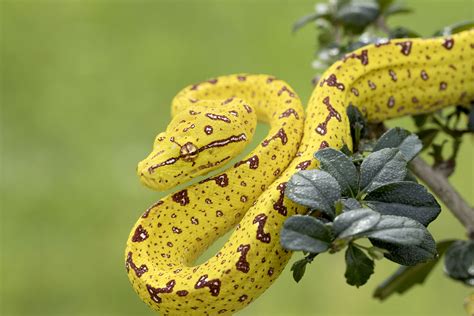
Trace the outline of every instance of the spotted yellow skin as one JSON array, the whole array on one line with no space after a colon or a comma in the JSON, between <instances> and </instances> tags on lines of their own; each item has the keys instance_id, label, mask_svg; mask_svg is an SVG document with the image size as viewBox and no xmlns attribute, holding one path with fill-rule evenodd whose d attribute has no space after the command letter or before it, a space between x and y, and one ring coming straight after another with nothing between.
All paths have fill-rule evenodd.
<instances>
[{"instance_id":1,"label":"spotted yellow skin","mask_svg":"<svg viewBox=\"0 0 474 316\"><path fill-rule=\"evenodd\" d=\"M138 219L129 236L125 253L126 266L133 288L150 307L162 314L179 315L204 315L231 314L243 308L265 291L279 275L292 255L279 245L279 232L286 217L306 211L284 197L285 184L297 170L317 168L313 153L321 148L328 147L340 148L343 144L352 145L346 107L351 103L359 107L373 123L404 115L431 112L453 104L467 104L474 99L474 30L469 30L447 38L393 40L384 44L366 46L350 54L330 67L321 78L309 101L305 117L299 98L289 85L268 75L236 75L220 77L185 88L175 98L172 104L174 117L180 116L180 120L157 137L152 154L139 165L138 171L141 181L150 187L159 189L168 187L164 180L179 183L194 175L197 164L207 166L203 173L221 166L217 162L228 156L234 157L241 149L236 143L247 142L254 130L256 118L269 124L271 128L267 137L243 160L224 172L166 197L154 204ZM232 236L216 255L201 265L193 265L194 261L211 243L235 226ZM232 142L232 148L225 145L210 148L208 144L224 144L223 140L236 136L239 131L246 134L246 139ZM216 112L232 121L214 120L204 114ZM200 128L183 131L190 121ZM213 126L213 134L206 133L203 128L208 125ZM193 143L186 148L181 152L184 142ZM240 111L237 117L228 111ZM188 154L199 151L198 156ZM166 160L174 163L163 164Z\"/></svg>"}]
</instances>

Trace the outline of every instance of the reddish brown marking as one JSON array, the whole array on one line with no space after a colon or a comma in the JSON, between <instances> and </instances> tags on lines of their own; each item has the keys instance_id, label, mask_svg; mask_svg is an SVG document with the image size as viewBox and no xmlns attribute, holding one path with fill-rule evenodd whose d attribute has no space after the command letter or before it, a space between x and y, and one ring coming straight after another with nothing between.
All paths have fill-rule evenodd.
<instances>
[{"instance_id":1,"label":"reddish brown marking","mask_svg":"<svg viewBox=\"0 0 474 316\"><path fill-rule=\"evenodd\" d=\"M395 104L395 100L393 96L390 96L388 100L387 106L390 108L392 108Z\"/></svg>"},{"instance_id":2,"label":"reddish brown marking","mask_svg":"<svg viewBox=\"0 0 474 316\"><path fill-rule=\"evenodd\" d=\"M267 271L268 276L272 276L274 272L274 269L273 268L269 268L268 273Z\"/></svg>"},{"instance_id":3,"label":"reddish brown marking","mask_svg":"<svg viewBox=\"0 0 474 316\"><path fill-rule=\"evenodd\" d=\"M148 232L141 226L143 225L138 225L131 240L133 241L131 242L141 242L148 238L149 237Z\"/></svg>"},{"instance_id":4,"label":"reddish brown marking","mask_svg":"<svg viewBox=\"0 0 474 316\"><path fill-rule=\"evenodd\" d=\"M189 292L186 290L181 290L176 292L178 296L182 297L188 295Z\"/></svg>"},{"instance_id":5,"label":"reddish brown marking","mask_svg":"<svg viewBox=\"0 0 474 316\"><path fill-rule=\"evenodd\" d=\"M130 268L134 271L137 277L141 277L144 273L148 272L148 269L146 265L144 264L143 264L139 267L136 266L132 259L132 252L128 252L125 266L128 273L130 269Z\"/></svg>"},{"instance_id":6,"label":"reddish brown marking","mask_svg":"<svg viewBox=\"0 0 474 316\"><path fill-rule=\"evenodd\" d=\"M302 170L306 170L310 165L311 164L311 160L305 160L307 161L300 162L296 167L296 169Z\"/></svg>"},{"instance_id":7,"label":"reddish brown marking","mask_svg":"<svg viewBox=\"0 0 474 316\"><path fill-rule=\"evenodd\" d=\"M444 43L442 44L447 50L451 50L453 48L454 44L454 39L450 38L446 38L444 41Z\"/></svg>"},{"instance_id":8,"label":"reddish brown marking","mask_svg":"<svg viewBox=\"0 0 474 316\"><path fill-rule=\"evenodd\" d=\"M377 48L385 45L389 45L390 44L390 40L385 39L381 39L383 40L379 40L376 44L375 42L375 47L377 47Z\"/></svg>"},{"instance_id":9,"label":"reddish brown marking","mask_svg":"<svg viewBox=\"0 0 474 316\"><path fill-rule=\"evenodd\" d=\"M329 112L324 122L319 124L318 125L315 130L315 131L321 135L325 135L327 132L327 125L331 118L334 117L339 121L341 121L341 117L340 115L333 107L330 103L330 101L329 97L326 97L322 102L326 105Z\"/></svg>"},{"instance_id":10,"label":"reddish brown marking","mask_svg":"<svg viewBox=\"0 0 474 316\"><path fill-rule=\"evenodd\" d=\"M213 133L213 129L212 126L208 125L204 127L204 130L207 135L211 135Z\"/></svg>"},{"instance_id":11,"label":"reddish brown marking","mask_svg":"<svg viewBox=\"0 0 474 316\"><path fill-rule=\"evenodd\" d=\"M195 84L189 89L192 90L197 90L198 86L199 88L199 83Z\"/></svg>"},{"instance_id":12,"label":"reddish brown marking","mask_svg":"<svg viewBox=\"0 0 474 316\"><path fill-rule=\"evenodd\" d=\"M412 97L412 102L415 103L419 103L419 101L417 97Z\"/></svg>"},{"instance_id":13,"label":"reddish brown marking","mask_svg":"<svg viewBox=\"0 0 474 316\"><path fill-rule=\"evenodd\" d=\"M199 224L199 220L193 216L192 218L191 216L191 222L192 224L197 225Z\"/></svg>"},{"instance_id":14,"label":"reddish brown marking","mask_svg":"<svg viewBox=\"0 0 474 316\"><path fill-rule=\"evenodd\" d=\"M222 102L221 105L225 105L233 101L234 98L232 97L230 98L229 98Z\"/></svg>"},{"instance_id":15,"label":"reddish brown marking","mask_svg":"<svg viewBox=\"0 0 474 316\"><path fill-rule=\"evenodd\" d=\"M401 48L401 53L406 56L408 56L410 54L412 46L412 41L407 41L403 42L400 42L395 44L395 45L399 45Z\"/></svg>"},{"instance_id":16,"label":"reddish brown marking","mask_svg":"<svg viewBox=\"0 0 474 316\"><path fill-rule=\"evenodd\" d=\"M277 187L277 189L280 193L278 200L273 204L273 208L280 214L284 216L288 215L287 214L287 208L284 204L284 190L285 192L287 182L281 182Z\"/></svg>"},{"instance_id":17,"label":"reddish brown marking","mask_svg":"<svg viewBox=\"0 0 474 316\"><path fill-rule=\"evenodd\" d=\"M443 81L441 83L440 81L439 89L440 91L448 89L447 88L447 83Z\"/></svg>"},{"instance_id":18,"label":"reddish brown marking","mask_svg":"<svg viewBox=\"0 0 474 316\"><path fill-rule=\"evenodd\" d=\"M293 92L285 86L284 86L278 91L277 95L280 96L281 96L283 92L287 92L290 97L294 98L295 96L294 92Z\"/></svg>"},{"instance_id":19,"label":"reddish brown marking","mask_svg":"<svg viewBox=\"0 0 474 316\"><path fill-rule=\"evenodd\" d=\"M206 198L205 201L207 204L212 204L212 200L208 198Z\"/></svg>"},{"instance_id":20,"label":"reddish brown marking","mask_svg":"<svg viewBox=\"0 0 474 316\"><path fill-rule=\"evenodd\" d=\"M171 242L167 242L167 246L169 247L173 247L173 243Z\"/></svg>"},{"instance_id":21,"label":"reddish brown marking","mask_svg":"<svg viewBox=\"0 0 474 316\"><path fill-rule=\"evenodd\" d=\"M199 101L198 99L192 99L191 98L187 99L192 103L195 103Z\"/></svg>"},{"instance_id":22,"label":"reddish brown marking","mask_svg":"<svg viewBox=\"0 0 474 316\"><path fill-rule=\"evenodd\" d=\"M178 203L182 206L184 206L188 204L190 200L189 199L186 188L172 195L172 200L177 203Z\"/></svg>"},{"instance_id":23,"label":"reddish brown marking","mask_svg":"<svg viewBox=\"0 0 474 316\"><path fill-rule=\"evenodd\" d=\"M369 63L368 52L365 48L364 51L363 49L359 55L358 55L354 53L349 54L345 56L344 55L343 62L345 62L350 58L360 59L362 65L366 65Z\"/></svg>"},{"instance_id":24,"label":"reddish brown marking","mask_svg":"<svg viewBox=\"0 0 474 316\"><path fill-rule=\"evenodd\" d=\"M239 166L248 162L249 164L249 168L252 169L257 169L259 165L259 159L257 155L255 155L249 158L249 159L238 162L234 165L234 168L239 167Z\"/></svg>"},{"instance_id":25,"label":"reddish brown marking","mask_svg":"<svg viewBox=\"0 0 474 316\"><path fill-rule=\"evenodd\" d=\"M275 80L277 79L274 77L268 77L266 81L268 85L269 84L271 83Z\"/></svg>"},{"instance_id":26,"label":"reddish brown marking","mask_svg":"<svg viewBox=\"0 0 474 316\"><path fill-rule=\"evenodd\" d=\"M250 244L245 245L241 244L237 249L237 252L240 252L241 254L236 264L236 269L244 273L248 273L250 269L250 265L248 261L246 259L247 253L249 252L250 248Z\"/></svg>"},{"instance_id":27,"label":"reddish brown marking","mask_svg":"<svg viewBox=\"0 0 474 316\"><path fill-rule=\"evenodd\" d=\"M368 80L368 84L371 89L374 90L376 89L376 87L375 83L374 83L370 80Z\"/></svg>"},{"instance_id":28,"label":"reddish brown marking","mask_svg":"<svg viewBox=\"0 0 474 316\"><path fill-rule=\"evenodd\" d=\"M151 206L143 213L142 218L147 218L151 210L156 207L163 204L164 202L160 200L161 201L159 201L155 203Z\"/></svg>"},{"instance_id":29,"label":"reddish brown marking","mask_svg":"<svg viewBox=\"0 0 474 316\"><path fill-rule=\"evenodd\" d=\"M228 112L230 113L230 114L236 117L238 117L238 112L233 110L232 110Z\"/></svg>"},{"instance_id":30,"label":"reddish brown marking","mask_svg":"<svg viewBox=\"0 0 474 316\"><path fill-rule=\"evenodd\" d=\"M420 73L421 78L426 81L427 79L428 81L429 77L425 70L422 70Z\"/></svg>"},{"instance_id":31,"label":"reddish brown marking","mask_svg":"<svg viewBox=\"0 0 474 316\"><path fill-rule=\"evenodd\" d=\"M175 158L173 157L165 161L158 164L153 165L148 168L148 173L150 174L154 173L155 169L156 169L163 166L170 165L174 164L175 163L179 160L179 156L178 158Z\"/></svg>"},{"instance_id":32,"label":"reddish brown marking","mask_svg":"<svg viewBox=\"0 0 474 316\"><path fill-rule=\"evenodd\" d=\"M269 139L262 142L262 146L264 147L268 146L269 142L277 138L280 138L283 145L284 145L287 143L288 139L286 134L283 128L280 128L278 132L273 136Z\"/></svg>"},{"instance_id":33,"label":"reddish brown marking","mask_svg":"<svg viewBox=\"0 0 474 316\"><path fill-rule=\"evenodd\" d=\"M206 113L205 116L213 120L220 120L227 123L231 123L231 120L227 117L223 115L219 115L211 113Z\"/></svg>"},{"instance_id":34,"label":"reddish brown marking","mask_svg":"<svg viewBox=\"0 0 474 316\"><path fill-rule=\"evenodd\" d=\"M240 302L241 302L245 301L248 297L248 295L243 294L245 295L240 296L238 300Z\"/></svg>"},{"instance_id":35,"label":"reddish brown marking","mask_svg":"<svg viewBox=\"0 0 474 316\"><path fill-rule=\"evenodd\" d=\"M220 176L212 177L208 178L199 182L201 184L210 181L214 180L216 184L220 186L221 187L225 187L229 184L229 180L227 174L223 173L225 174L218 175Z\"/></svg>"},{"instance_id":36,"label":"reddish brown marking","mask_svg":"<svg viewBox=\"0 0 474 316\"><path fill-rule=\"evenodd\" d=\"M279 117L279 119L286 117L288 117L292 114L294 115L296 119L299 119L298 113L292 108L290 108L288 109L282 113Z\"/></svg>"},{"instance_id":37,"label":"reddish brown marking","mask_svg":"<svg viewBox=\"0 0 474 316\"><path fill-rule=\"evenodd\" d=\"M247 140L246 133L241 133L243 134L232 136L226 139L214 141L204 146L199 148L198 151L201 152L210 148L215 147L222 147L227 145L230 143L243 141Z\"/></svg>"},{"instance_id":38,"label":"reddish brown marking","mask_svg":"<svg viewBox=\"0 0 474 316\"><path fill-rule=\"evenodd\" d=\"M198 280L194 287L196 289L205 288L203 287L208 287L212 296L218 296L220 291L221 282L219 279L207 280L208 275L204 273Z\"/></svg>"},{"instance_id":39,"label":"reddish brown marking","mask_svg":"<svg viewBox=\"0 0 474 316\"><path fill-rule=\"evenodd\" d=\"M245 76L237 76L237 79L240 81L244 81L248 78Z\"/></svg>"},{"instance_id":40,"label":"reddish brown marking","mask_svg":"<svg viewBox=\"0 0 474 316\"><path fill-rule=\"evenodd\" d=\"M270 233L265 233L264 230L264 226L267 220L267 216L263 213L262 213L260 214L259 214L254 218L253 223L254 224L258 223L256 238L258 240L259 240L264 243L269 243L271 239Z\"/></svg>"},{"instance_id":41,"label":"reddish brown marking","mask_svg":"<svg viewBox=\"0 0 474 316\"><path fill-rule=\"evenodd\" d=\"M279 175L281 171L280 168L277 168L273 173L274 176L278 176Z\"/></svg>"},{"instance_id":42,"label":"reddish brown marking","mask_svg":"<svg viewBox=\"0 0 474 316\"><path fill-rule=\"evenodd\" d=\"M359 96L359 92L356 88L352 87L351 90L351 91L355 96Z\"/></svg>"},{"instance_id":43,"label":"reddish brown marking","mask_svg":"<svg viewBox=\"0 0 474 316\"><path fill-rule=\"evenodd\" d=\"M240 199L240 201L244 203L247 202L248 198L247 196L243 195L242 195Z\"/></svg>"},{"instance_id":44,"label":"reddish brown marking","mask_svg":"<svg viewBox=\"0 0 474 316\"><path fill-rule=\"evenodd\" d=\"M331 87L335 87L340 90L343 91L345 88L344 84L339 82L337 82L337 78L335 74L332 74L326 79L321 80L320 85L321 88L324 84L324 83L328 83L326 84Z\"/></svg>"},{"instance_id":45,"label":"reddish brown marking","mask_svg":"<svg viewBox=\"0 0 474 316\"><path fill-rule=\"evenodd\" d=\"M252 113L252 109L249 105L245 104L243 105L247 112L248 113Z\"/></svg>"},{"instance_id":46,"label":"reddish brown marking","mask_svg":"<svg viewBox=\"0 0 474 316\"><path fill-rule=\"evenodd\" d=\"M389 74L392 80L395 82L397 81L397 76L395 72L396 71L390 70L389 69Z\"/></svg>"},{"instance_id":47,"label":"reddish brown marking","mask_svg":"<svg viewBox=\"0 0 474 316\"><path fill-rule=\"evenodd\" d=\"M210 79L209 81L208 79L208 83L215 84L219 81L216 79Z\"/></svg>"},{"instance_id":48,"label":"reddish brown marking","mask_svg":"<svg viewBox=\"0 0 474 316\"><path fill-rule=\"evenodd\" d=\"M223 212L221 210L217 210L216 213L216 217L222 217L223 216Z\"/></svg>"},{"instance_id":49,"label":"reddish brown marking","mask_svg":"<svg viewBox=\"0 0 474 316\"><path fill-rule=\"evenodd\" d=\"M193 110L190 110L189 113L190 115L194 115L201 114L201 112L197 112Z\"/></svg>"},{"instance_id":50,"label":"reddish brown marking","mask_svg":"<svg viewBox=\"0 0 474 316\"><path fill-rule=\"evenodd\" d=\"M218 311L218 314L222 314L228 311L226 310L228 309L222 309Z\"/></svg>"},{"instance_id":51,"label":"reddish brown marking","mask_svg":"<svg viewBox=\"0 0 474 316\"><path fill-rule=\"evenodd\" d=\"M322 141L320 145L319 149L321 149L329 147L329 143L328 145L327 141Z\"/></svg>"},{"instance_id":52,"label":"reddish brown marking","mask_svg":"<svg viewBox=\"0 0 474 316\"><path fill-rule=\"evenodd\" d=\"M449 67L454 70L457 71L457 67L452 64L450 64Z\"/></svg>"},{"instance_id":53,"label":"reddish brown marking","mask_svg":"<svg viewBox=\"0 0 474 316\"><path fill-rule=\"evenodd\" d=\"M190 126L183 129L183 132L186 132L190 129L194 129L195 128L195 124L191 124Z\"/></svg>"},{"instance_id":54,"label":"reddish brown marking","mask_svg":"<svg viewBox=\"0 0 474 316\"><path fill-rule=\"evenodd\" d=\"M146 284L146 287L150 295L150 297L153 301L157 303L161 303L162 301L161 297L158 296L158 294L165 293L171 293L176 283L175 280L170 280L166 285L165 287L161 288L155 288L148 284Z\"/></svg>"},{"instance_id":55,"label":"reddish brown marking","mask_svg":"<svg viewBox=\"0 0 474 316\"><path fill-rule=\"evenodd\" d=\"M173 226L172 229L173 233L179 234L183 232L182 231L180 228Z\"/></svg>"}]
</instances>

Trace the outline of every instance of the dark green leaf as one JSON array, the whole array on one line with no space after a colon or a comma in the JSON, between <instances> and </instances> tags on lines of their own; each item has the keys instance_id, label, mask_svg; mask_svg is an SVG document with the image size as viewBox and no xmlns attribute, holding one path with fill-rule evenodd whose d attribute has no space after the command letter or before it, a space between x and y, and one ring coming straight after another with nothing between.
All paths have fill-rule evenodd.
<instances>
[{"instance_id":1,"label":"dark green leaf","mask_svg":"<svg viewBox=\"0 0 474 316\"><path fill-rule=\"evenodd\" d=\"M411 134L408 130L397 127L389 130L382 135L374 147L374 151L380 150L384 148L398 148L403 155L406 159L408 161L412 160L422 149L422 143L415 134Z\"/></svg>"},{"instance_id":2,"label":"dark green leaf","mask_svg":"<svg viewBox=\"0 0 474 316\"><path fill-rule=\"evenodd\" d=\"M416 133L419 138L422 142L424 148L425 148L429 147L437 135L439 131L440 130L433 128L428 129L422 130Z\"/></svg>"},{"instance_id":3,"label":"dark green leaf","mask_svg":"<svg viewBox=\"0 0 474 316\"><path fill-rule=\"evenodd\" d=\"M379 15L379 7L377 3L373 1L364 1L352 0L345 5L341 6L339 10L335 13L335 18L338 22L342 23L346 30L354 34L358 34L362 32L367 26L376 20Z\"/></svg>"},{"instance_id":4,"label":"dark green leaf","mask_svg":"<svg viewBox=\"0 0 474 316\"><path fill-rule=\"evenodd\" d=\"M304 16L295 22L293 26L292 31L295 32L309 23L314 21L319 18L323 17L324 15L319 14L318 12L315 12Z\"/></svg>"},{"instance_id":5,"label":"dark green leaf","mask_svg":"<svg viewBox=\"0 0 474 316\"><path fill-rule=\"evenodd\" d=\"M391 276L378 286L373 295L376 298L383 300L387 298L394 293L402 294L417 284L422 284L439 261L440 258L446 250L455 240L447 240L437 243L437 249L439 256L437 259L433 260L413 266L402 266Z\"/></svg>"},{"instance_id":6,"label":"dark green leaf","mask_svg":"<svg viewBox=\"0 0 474 316\"><path fill-rule=\"evenodd\" d=\"M437 253L436 250L436 246L435 242L433 238L429 233L425 233L425 234L420 244L416 245L408 246L402 246L385 242L374 240L376 239L370 239L370 240L374 246L388 250L388 253L384 254L386 258L392 261L402 265L411 266L434 259Z\"/></svg>"},{"instance_id":7,"label":"dark green leaf","mask_svg":"<svg viewBox=\"0 0 474 316\"><path fill-rule=\"evenodd\" d=\"M307 263L309 262L304 258L293 263L292 268L291 266L291 271L293 271L293 277L296 282L299 282L302 278L304 275Z\"/></svg>"},{"instance_id":8,"label":"dark green leaf","mask_svg":"<svg viewBox=\"0 0 474 316\"><path fill-rule=\"evenodd\" d=\"M304 206L321 211L330 216L331 218L334 217L334 203L341 197L339 183L327 172L315 169L313 170L302 170L293 175L287 185L284 195L293 201Z\"/></svg>"},{"instance_id":9,"label":"dark green leaf","mask_svg":"<svg viewBox=\"0 0 474 316\"><path fill-rule=\"evenodd\" d=\"M416 127L420 128L424 126L426 123L429 116L428 114L419 114L417 115L413 115L412 118L413 119L416 126Z\"/></svg>"},{"instance_id":10,"label":"dark green leaf","mask_svg":"<svg viewBox=\"0 0 474 316\"><path fill-rule=\"evenodd\" d=\"M379 5L380 9L382 12L394 2L394 0L377 0L377 2Z\"/></svg>"},{"instance_id":11,"label":"dark green leaf","mask_svg":"<svg viewBox=\"0 0 474 316\"><path fill-rule=\"evenodd\" d=\"M458 22L452 25L446 27L442 30L435 33L435 36L445 36L454 34L467 30L474 28L474 21L461 21L463 22Z\"/></svg>"},{"instance_id":12,"label":"dark green leaf","mask_svg":"<svg viewBox=\"0 0 474 316\"><path fill-rule=\"evenodd\" d=\"M426 226L438 216L441 210L440 206L432 195L428 192L424 186L413 182L405 181L388 184L380 187L368 194L364 199L370 207L384 215L392 215L408 217L417 221Z\"/></svg>"},{"instance_id":13,"label":"dark green leaf","mask_svg":"<svg viewBox=\"0 0 474 316\"><path fill-rule=\"evenodd\" d=\"M416 221L406 217L387 215L381 215L380 219L377 224L363 234L373 239L393 244L406 246L413 245L419 245L425 236L430 234L423 225Z\"/></svg>"},{"instance_id":14,"label":"dark green leaf","mask_svg":"<svg viewBox=\"0 0 474 316\"><path fill-rule=\"evenodd\" d=\"M364 285L373 273L374 271L374 263L363 251L356 247L350 244L347 249L345 254L346 268L345 277L348 284L359 287L359 286Z\"/></svg>"},{"instance_id":15,"label":"dark green leaf","mask_svg":"<svg viewBox=\"0 0 474 316\"><path fill-rule=\"evenodd\" d=\"M313 217L309 216L296 215L288 218L284 223L280 237L280 243L285 249L295 251L303 251L311 253L319 253L327 250L331 241L331 233L328 227L324 225L324 223Z\"/></svg>"},{"instance_id":16,"label":"dark green leaf","mask_svg":"<svg viewBox=\"0 0 474 316\"><path fill-rule=\"evenodd\" d=\"M399 27L392 29L390 33L390 37L391 39L402 38L415 38L420 37L422 36L418 33L414 31L404 27Z\"/></svg>"},{"instance_id":17,"label":"dark green leaf","mask_svg":"<svg viewBox=\"0 0 474 316\"><path fill-rule=\"evenodd\" d=\"M348 116L350 124L351 136L353 140L354 144L354 148L356 149L358 148L358 144L361 138L365 137L367 133L367 127L366 129L367 124L366 120L363 115L358 108L350 104L347 108L346 112Z\"/></svg>"},{"instance_id":18,"label":"dark green leaf","mask_svg":"<svg viewBox=\"0 0 474 316\"><path fill-rule=\"evenodd\" d=\"M363 209L358 209L350 211L345 212L340 215L336 217L333 223L333 232L337 239L342 239L350 237L356 237L360 235L374 227L379 221L381 216L380 214L367 208Z\"/></svg>"},{"instance_id":19,"label":"dark green leaf","mask_svg":"<svg viewBox=\"0 0 474 316\"><path fill-rule=\"evenodd\" d=\"M360 182L359 187L365 192L369 193L379 187L389 183L401 181L405 178L407 171L406 166L407 162L402 154L398 149L392 148L387 148L374 152L366 157L362 163L360 169Z\"/></svg>"},{"instance_id":20,"label":"dark green leaf","mask_svg":"<svg viewBox=\"0 0 474 316\"><path fill-rule=\"evenodd\" d=\"M352 198L347 198L349 199L342 199L341 201L343 205L343 211L348 211L356 209L362 208L361 204L356 199Z\"/></svg>"},{"instance_id":21,"label":"dark green leaf","mask_svg":"<svg viewBox=\"0 0 474 316\"><path fill-rule=\"evenodd\" d=\"M320 163L320 169L327 172L337 180L341 189L341 194L343 195L356 197L358 190L358 178L359 176L355 166L352 162L351 159L341 152L332 148L325 148L316 152L314 156Z\"/></svg>"},{"instance_id":22,"label":"dark green leaf","mask_svg":"<svg viewBox=\"0 0 474 316\"><path fill-rule=\"evenodd\" d=\"M474 103L471 107L469 114L468 121L468 125L467 127L470 132L474 132Z\"/></svg>"},{"instance_id":23,"label":"dark green leaf","mask_svg":"<svg viewBox=\"0 0 474 316\"><path fill-rule=\"evenodd\" d=\"M464 241L458 240L451 245L446 252L444 265L444 269L448 276L453 279L458 280L463 282L467 285L474 286L474 240Z\"/></svg>"}]
</instances>

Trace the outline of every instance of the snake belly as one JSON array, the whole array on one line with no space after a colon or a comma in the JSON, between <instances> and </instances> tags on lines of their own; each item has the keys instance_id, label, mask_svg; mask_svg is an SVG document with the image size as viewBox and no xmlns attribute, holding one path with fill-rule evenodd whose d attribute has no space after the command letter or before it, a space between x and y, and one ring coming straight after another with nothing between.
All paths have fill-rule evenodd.
<instances>
[{"instance_id":1,"label":"snake belly","mask_svg":"<svg viewBox=\"0 0 474 316\"><path fill-rule=\"evenodd\" d=\"M429 39L399 39L358 49L334 64L324 73L310 97L305 117L299 98L288 84L271 76L241 74L221 77L187 87L173 99L173 114L182 113L191 108L190 115L197 115L195 109L202 100L217 100L223 105L234 97L248 103L248 110L256 112L258 119L270 123L270 133L247 157L222 173L167 196L148 208L135 224L128 239L125 254L126 268L133 287L144 302L161 314L180 315L206 315L231 314L247 306L272 284L284 268L292 255L279 244L279 232L286 217L307 211L284 197L285 184L296 171L318 167L313 155L318 149L328 147L339 148L345 144L351 147L352 143L346 109L349 104L357 106L371 122L378 122L405 115L432 112L453 104L469 104L474 98L474 30L468 30L452 36ZM215 240L234 227L231 237L217 254L201 265L192 265L196 258ZM214 121L202 115L211 127ZM200 114L206 114L208 109L204 105ZM202 132L199 137L211 136ZM218 150L226 150L224 144Z\"/></svg>"}]
</instances>

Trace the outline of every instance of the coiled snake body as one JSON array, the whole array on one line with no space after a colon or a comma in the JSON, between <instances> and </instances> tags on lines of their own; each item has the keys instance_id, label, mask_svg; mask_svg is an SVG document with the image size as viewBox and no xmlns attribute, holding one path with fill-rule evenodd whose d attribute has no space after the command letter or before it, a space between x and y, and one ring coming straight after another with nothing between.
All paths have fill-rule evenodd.
<instances>
[{"instance_id":1,"label":"coiled snake body","mask_svg":"<svg viewBox=\"0 0 474 316\"><path fill-rule=\"evenodd\" d=\"M187 87L176 96L172 103L173 119L166 131L157 136L152 153L138 165L138 174L145 185L155 189L166 189L223 165L240 152L253 135L257 119L270 124L269 135L246 158L224 172L168 196L154 204L138 219L129 236L125 254L128 276L136 292L152 309L171 315L230 314L246 306L267 289L283 270L291 255L279 245L279 232L287 216L306 211L284 197L285 184L296 171L317 167L312 155L320 148L328 147L340 148L343 144L352 145L346 107L352 102L373 122L409 114L431 112L453 104L467 104L474 99L474 31L470 30L445 38L392 40L386 43L364 47L350 54L329 68L321 78L310 99L305 116L299 97L288 84L269 75L235 75L221 77ZM216 255L203 264L194 266L193 262L211 243L234 227L231 237Z\"/></svg>"}]
</instances>

